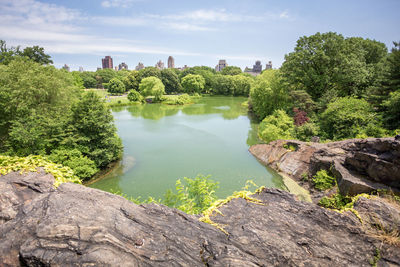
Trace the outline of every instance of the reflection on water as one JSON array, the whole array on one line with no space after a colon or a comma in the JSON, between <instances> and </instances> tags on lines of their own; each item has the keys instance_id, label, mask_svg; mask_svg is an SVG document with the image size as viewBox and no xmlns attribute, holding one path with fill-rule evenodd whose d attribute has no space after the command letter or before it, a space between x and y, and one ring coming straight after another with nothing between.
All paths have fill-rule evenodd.
<instances>
[{"instance_id":1,"label":"reflection on water","mask_svg":"<svg viewBox=\"0 0 400 267\"><path fill-rule=\"evenodd\" d=\"M113 111L116 125L124 146L124 154L123 159L117 167L103 179L97 181L89 186L109 191L119 191L133 197L141 196L145 198L150 195L160 199L166 190L174 187L176 179L186 177L194 177L198 174L211 175L211 178L220 182L220 188L217 193L219 197L224 197L244 186L246 180L252 179L259 185L283 188L282 180L278 175L261 165L248 151L249 146L258 143L257 132L258 123L248 117L246 108L240 104L247 99L240 97L204 97L197 100L197 104L181 106L176 106L157 104L134 105L127 107L115 107Z\"/></svg>"}]
</instances>

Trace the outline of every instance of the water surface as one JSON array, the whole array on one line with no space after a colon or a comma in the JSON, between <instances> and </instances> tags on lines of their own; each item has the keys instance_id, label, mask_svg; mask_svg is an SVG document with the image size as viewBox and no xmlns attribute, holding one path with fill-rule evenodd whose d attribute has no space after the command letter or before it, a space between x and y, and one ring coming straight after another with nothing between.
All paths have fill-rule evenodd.
<instances>
[{"instance_id":1,"label":"water surface","mask_svg":"<svg viewBox=\"0 0 400 267\"><path fill-rule=\"evenodd\" d=\"M124 157L116 168L102 179L88 186L108 191L119 191L129 196L146 198L151 195L157 199L162 198L165 191L169 188L173 189L178 178L189 177L194 178L197 174L210 175L212 179L220 183L220 188L217 192L218 197L225 197L244 186L246 180L252 180L258 185L283 188L283 183L279 176L259 163L248 151L249 146L258 142L256 131L258 124L250 121L246 109L240 104L247 99L240 97L202 97L196 104L184 106L171 106L160 104L151 104L114 108L113 112L115 123L124 146Z\"/></svg>"}]
</instances>

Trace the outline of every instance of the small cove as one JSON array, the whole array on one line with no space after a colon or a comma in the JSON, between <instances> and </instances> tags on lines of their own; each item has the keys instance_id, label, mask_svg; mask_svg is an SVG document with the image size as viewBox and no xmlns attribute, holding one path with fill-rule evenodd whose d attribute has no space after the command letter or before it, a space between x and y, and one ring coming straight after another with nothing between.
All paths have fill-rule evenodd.
<instances>
[{"instance_id":1,"label":"small cove","mask_svg":"<svg viewBox=\"0 0 400 267\"><path fill-rule=\"evenodd\" d=\"M113 192L119 192L135 198L141 196L143 200L150 196L157 199L162 197L166 190L174 188L176 180L185 177L194 178L197 174L211 175L211 179L219 182L218 197L223 198L244 186L246 180L252 180L259 186L263 185L268 187L285 188L281 177L273 171L259 163L248 151L249 146L258 143L257 134L258 124L252 121L248 115L246 108L241 105L247 99L243 97L226 97L214 96L199 98L195 104L183 106L171 106L160 104L137 105L113 108L115 123L124 146L124 154L122 160L102 178L95 181L87 186Z\"/></svg>"}]
</instances>

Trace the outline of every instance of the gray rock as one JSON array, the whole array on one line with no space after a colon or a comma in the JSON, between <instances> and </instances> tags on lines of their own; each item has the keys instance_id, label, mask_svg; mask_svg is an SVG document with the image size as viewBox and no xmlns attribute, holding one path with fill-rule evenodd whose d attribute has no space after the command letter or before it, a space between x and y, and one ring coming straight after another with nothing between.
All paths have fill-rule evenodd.
<instances>
[{"instance_id":1,"label":"gray rock","mask_svg":"<svg viewBox=\"0 0 400 267\"><path fill-rule=\"evenodd\" d=\"M136 205L121 197L98 190L74 184L63 184L56 189L49 185L39 194L31 194L29 201L21 201L16 216L0 225L0 266L102 266L308 266L370 266L369 260L373 258L376 248L380 248L385 257L381 260L382 264L400 265L400 260L394 254L399 251L390 246L381 248L381 241L366 235L362 224L352 212L339 213L322 208L310 203L297 201L293 195L277 189L266 189L253 197L260 199L260 205L238 198L220 208L221 214L215 213L210 219L223 226L229 235L210 225L199 221L197 216L188 215L180 211L156 204ZM14 181L18 183L17 175L22 182L27 176L12 174ZM0 177L0 188L9 182ZM40 178L35 175L31 177L33 183Z\"/></svg>"}]
</instances>

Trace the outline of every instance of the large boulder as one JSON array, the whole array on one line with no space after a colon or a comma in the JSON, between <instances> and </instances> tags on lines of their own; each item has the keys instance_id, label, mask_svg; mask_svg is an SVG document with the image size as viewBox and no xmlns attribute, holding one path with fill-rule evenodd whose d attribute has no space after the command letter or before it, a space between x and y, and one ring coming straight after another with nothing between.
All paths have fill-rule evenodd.
<instances>
[{"instance_id":1,"label":"large boulder","mask_svg":"<svg viewBox=\"0 0 400 267\"><path fill-rule=\"evenodd\" d=\"M295 197L287 192L276 189L265 189L252 197L259 199L260 203L253 203L241 198L234 199L220 208L210 217L213 222L219 224L228 234L214 226L199 221L199 217L186 214L180 211L156 204L136 205L119 196L75 184L62 184L56 189L49 183L44 183L37 194L33 193L22 198L2 198L0 204L4 207L8 207L12 201L17 213L0 225L0 266L205 266L369 266L379 248L380 254L379 264L388 265L400 265L399 249L393 246L383 245L380 240L365 234L364 227L359 218L350 212L340 213L322 208L312 203L297 201ZM32 174L23 175L15 173L0 178L0 189L12 179L14 184L25 184L28 176L31 184L41 184L43 176ZM14 186L9 189L12 194L17 194L19 188Z\"/></svg>"},{"instance_id":2,"label":"large boulder","mask_svg":"<svg viewBox=\"0 0 400 267\"><path fill-rule=\"evenodd\" d=\"M378 189L387 189L395 191L400 191L400 141L393 138L370 138L366 139L353 139L322 144L320 143L309 143L293 140L279 140L266 144L257 145L250 147L249 151L258 159L263 163L278 171L282 172L301 183L306 187L310 185L301 181L303 175L307 174L311 176L321 169L330 170L335 175L341 193L345 195L356 195L362 193L368 193ZM287 149L288 146L297 147L294 151Z\"/></svg>"}]
</instances>

